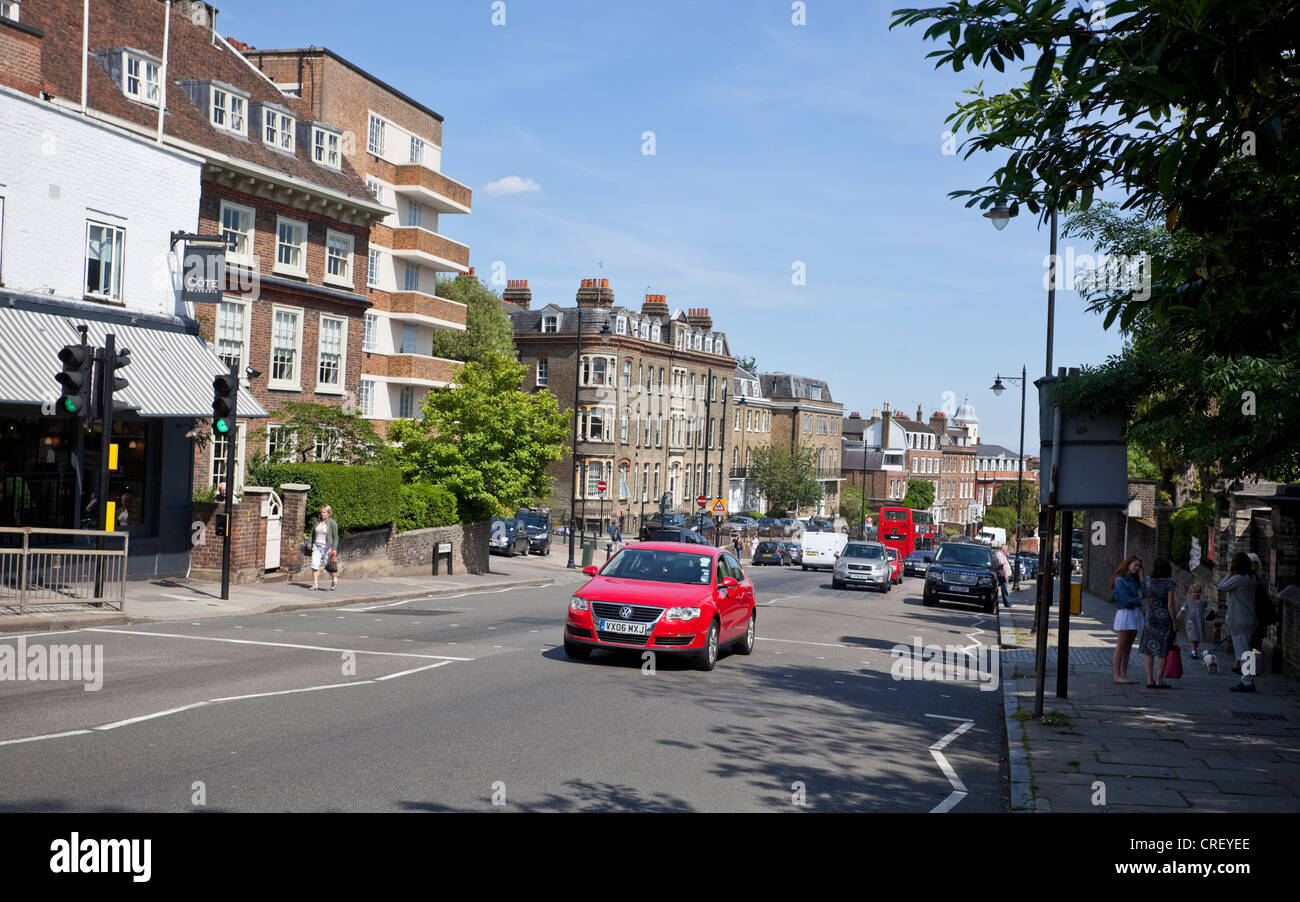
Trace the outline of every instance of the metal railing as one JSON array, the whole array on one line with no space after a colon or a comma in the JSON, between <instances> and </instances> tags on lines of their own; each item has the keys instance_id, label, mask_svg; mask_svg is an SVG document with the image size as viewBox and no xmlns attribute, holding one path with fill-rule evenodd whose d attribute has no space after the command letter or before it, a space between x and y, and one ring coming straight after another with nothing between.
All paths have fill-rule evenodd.
<instances>
[{"instance_id":1,"label":"metal railing","mask_svg":"<svg viewBox=\"0 0 1300 902\"><path fill-rule=\"evenodd\" d=\"M128 540L126 533L94 530L66 530L30 527L0 527L0 606L7 606L16 601L19 614L25 612L28 606L79 603L114 605L124 611ZM100 539L105 547L99 549Z\"/></svg>"}]
</instances>

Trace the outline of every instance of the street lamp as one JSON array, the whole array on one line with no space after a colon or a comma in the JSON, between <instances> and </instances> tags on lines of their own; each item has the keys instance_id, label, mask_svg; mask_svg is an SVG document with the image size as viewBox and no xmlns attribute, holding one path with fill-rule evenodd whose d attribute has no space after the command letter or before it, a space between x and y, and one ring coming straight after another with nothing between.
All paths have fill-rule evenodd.
<instances>
[{"instance_id":1,"label":"street lamp","mask_svg":"<svg viewBox=\"0 0 1300 902\"><path fill-rule=\"evenodd\" d=\"M1020 590L1019 580L1022 563L1021 550L1021 517L1023 493L1024 445L1024 424L1027 383L1027 368L1022 365L1022 374L1021 378L1007 377L1007 382L1020 383L1022 390L1019 460L1016 517L1016 567L1013 574L1015 592ZM991 389L996 397L1005 390L1000 374L995 377L995 382Z\"/></svg>"},{"instance_id":2,"label":"street lamp","mask_svg":"<svg viewBox=\"0 0 1300 902\"><path fill-rule=\"evenodd\" d=\"M583 308L580 303L577 307L577 341L575 355L573 417L572 438L572 451L574 466L571 495L570 526L567 568L576 568L575 557L575 536L574 531L577 503L577 493L579 482L578 460L579 422L580 417L579 400L579 388L581 384L582 364L582 343L583 333L582 314ZM599 333L602 338L612 334L607 317ZM584 492L583 516L585 521L585 490ZM597 281L597 293L599 298L601 290ZM585 465L581 477L585 479Z\"/></svg>"},{"instance_id":3,"label":"street lamp","mask_svg":"<svg viewBox=\"0 0 1300 902\"><path fill-rule=\"evenodd\" d=\"M995 228L1000 231L1004 229L1011 218L1018 213L1008 208L1003 201L999 200L997 204L988 211L983 216L991 221Z\"/></svg>"}]
</instances>

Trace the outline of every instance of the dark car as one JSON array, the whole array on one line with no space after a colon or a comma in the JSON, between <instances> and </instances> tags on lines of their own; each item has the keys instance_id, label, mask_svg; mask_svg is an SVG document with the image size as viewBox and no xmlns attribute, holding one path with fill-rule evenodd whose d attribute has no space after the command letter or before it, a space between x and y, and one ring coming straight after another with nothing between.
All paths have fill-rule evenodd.
<instances>
[{"instance_id":1,"label":"dark car","mask_svg":"<svg viewBox=\"0 0 1300 902\"><path fill-rule=\"evenodd\" d=\"M927 606L933 606L942 598L972 602L981 605L986 613L994 613L998 589L991 547L976 543L945 542L941 544L927 572L922 602Z\"/></svg>"},{"instance_id":2,"label":"dark car","mask_svg":"<svg viewBox=\"0 0 1300 902\"><path fill-rule=\"evenodd\" d=\"M684 515L671 513L662 515L656 513L644 520L639 531L639 541L647 541L654 532L664 529L686 528L687 524Z\"/></svg>"},{"instance_id":3,"label":"dark car","mask_svg":"<svg viewBox=\"0 0 1300 902\"><path fill-rule=\"evenodd\" d=\"M517 511L516 519L520 520L524 525L529 539L529 551L536 554L550 555L551 545L552 526L549 509L541 508L528 508Z\"/></svg>"},{"instance_id":4,"label":"dark car","mask_svg":"<svg viewBox=\"0 0 1300 902\"><path fill-rule=\"evenodd\" d=\"M684 528L676 529L661 529L651 534L647 541L658 542L677 542L702 545L712 545L702 536L693 530Z\"/></svg>"},{"instance_id":5,"label":"dark car","mask_svg":"<svg viewBox=\"0 0 1300 902\"><path fill-rule=\"evenodd\" d=\"M497 517L492 519L489 546L490 552L506 555L512 557L518 554L528 555L531 542L524 522L515 518Z\"/></svg>"},{"instance_id":6,"label":"dark car","mask_svg":"<svg viewBox=\"0 0 1300 902\"><path fill-rule=\"evenodd\" d=\"M905 559L903 564L904 574L924 577L934 557L935 551L912 551Z\"/></svg>"},{"instance_id":7,"label":"dark car","mask_svg":"<svg viewBox=\"0 0 1300 902\"><path fill-rule=\"evenodd\" d=\"M1035 579L1041 566L1038 554L1030 552L1023 552L1018 555L1012 554L1009 560L1014 568L1019 565L1020 579Z\"/></svg>"},{"instance_id":8,"label":"dark car","mask_svg":"<svg viewBox=\"0 0 1300 902\"><path fill-rule=\"evenodd\" d=\"M789 554L782 542L770 540L760 541L753 553L751 562L754 566L761 564L773 564L781 566L788 566L791 562Z\"/></svg>"},{"instance_id":9,"label":"dark car","mask_svg":"<svg viewBox=\"0 0 1300 902\"><path fill-rule=\"evenodd\" d=\"M802 546L800 542L787 540L782 543L790 556L791 564L802 564L803 557Z\"/></svg>"}]
</instances>

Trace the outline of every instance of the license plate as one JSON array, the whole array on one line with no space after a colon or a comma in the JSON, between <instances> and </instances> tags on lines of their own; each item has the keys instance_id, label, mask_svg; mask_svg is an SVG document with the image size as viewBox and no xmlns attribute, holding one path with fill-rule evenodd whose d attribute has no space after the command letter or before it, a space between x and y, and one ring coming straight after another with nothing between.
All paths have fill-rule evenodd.
<instances>
[{"instance_id":1,"label":"license plate","mask_svg":"<svg viewBox=\"0 0 1300 902\"><path fill-rule=\"evenodd\" d=\"M950 585L948 588L950 592L967 593L970 591L969 587L964 586L960 586Z\"/></svg>"},{"instance_id":2,"label":"license plate","mask_svg":"<svg viewBox=\"0 0 1300 902\"><path fill-rule=\"evenodd\" d=\"M867 579L869 575L861 573L850 572L847 574L850 579Z\"/></svg>"},{"instance_id":3,"label":"license plate","mask_svg":"<svg viewBox=\"0 0 1300 902\"><path fill-rule=\"evenodd\" d=\"M646 624L634 623L619 621L601 620L600 631L621 634L643 636L647 634L648 628Z\"/></svg>"}]
</instances>

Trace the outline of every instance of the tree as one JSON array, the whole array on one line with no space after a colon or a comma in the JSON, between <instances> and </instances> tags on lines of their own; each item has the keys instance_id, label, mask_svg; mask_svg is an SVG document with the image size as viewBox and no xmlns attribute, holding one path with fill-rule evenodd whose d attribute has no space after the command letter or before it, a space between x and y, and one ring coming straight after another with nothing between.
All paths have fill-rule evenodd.
<instances>
[{"instance_id":1,"label":"tree","mask_svg":"<svg viewBox=\"0 0 1300 902\"><path fill-rule=\"evenodd\" d=\"M391 450L375 431L371 422L361 417L355 409L309 402L285 401L274 412L284 420L278 425L278 437L275 454L256 452L250 457L250 466L262 463L306 462L317 459L315 452L318 445L327 448L325 459L350 465L385 465L392 462ZM260 427L250 432L250 439L257 444L264 443L268 427Z\"/></svg>"},{"instance_id":2,"label":"tree","mask_svg":"<svg viewBox=\"0 0 1300 902\"><path fill-rule=\"evenodd\" d=\"M934 503L935 497L935 483L928 480L909 480L906 493L901 505L909 509L926 511L930 509Z\"/></svg>"},{"instance_id":3,"label":"tree","mask_svg":"<svg viewBox=\"0 0 1300 902\"><path fill-rule=\"evenodd\" d=\"M736 366L749 372L757 375L758 371L755 356L739 356L735 357Z\"/></svg>"},{"instance_id":4,"label":"tree","mask_svg":"<svg viewBox=\"0 0 1300 902\"><path fill-rule=\"evenodd\" d=\"M978 84L950 118L955 131L979 132L966 142L968 156L978 150L996 152L1001 162L981 188L952 192L985 209L1001 199L1046 218L1052 209L1078 216L1089 211L1095 191L1116 190L1130 216L1079 220L1079 233L1094 237L1105 252L1139 249L1149 255L1150 290L1132 291L1132 283L1098 292L1090 305L1131 341L1121 354L1056 386L1055 399L1066 409L1110 410L1130 416L1130 441L1231 477L1257 475L1287 480L1300 476L1300 443L1294 442L1288 413L1300 388L1300 143L1291 138L1300 126L1300 65L1293 38L1300 29L1300 4L1275 0L1237 0L1231 3L1138 3L1116 0L1095 12L1088 4L955 0L937 8L897 10L893 26L929 22L926 39L947 39L948 49L936 51L937 66L989 65L1001 72L1007 61L1034 59L1029 82L989 96Z\"/></svg>"},{"instance_id":5,"label":"tree","mask_svg":"<svg viewBox=\"0 0 1300 902\"><path fill-rule=\"evenodd\" d=\"M850 486L842 490L840 494L839 512L852 527L861 525L863 518L863 491L859 488Z\"/></svg>"},{"instance_id":6,"label":"tree","mask_svg":"<svg viewBox=\"0 0 1300 902\"><path fill-rule=\"evenodd\" d=\"M526 393L518 390L526 368L509 357L490 352L483 361L467 363L455 388L430 392L422 405L424 420L397 420L390 426L390 438L399 445L396 459L406 481L422 481L446 487L456 495L461 516L468 522L500 514L549 494L551 481L547 473L548 465L561 459L569 421L550 392Z\"/></svg>"},{"instance_id":7,"label":"tree","mask_svg":"<svg viewBox=\"0 0 1300 902\"><path fill-rule=\"evenodd\" d=\"M1023 534L1028 535L1033 534L1036 530L1040 514L1039 493L1039 485L1031 480L1025 480L1023 487L1020 515L1021 526ZM997 487L988 509L1003 508L1009 511L1014 526L1018 487L1018 482L1006 482Z\"/></svg>"},{"instance_id":8,"label":"tree","mask_svg":"<svg viewBox=\"0 0 1300 902\"><path fill-rule=\"evenodd\" d=\"M768 502L769 512L778 513L817 503L823 497L823 488L815 477L817 456L816 449L801 444L793 451L778 447L764 447L753 450L751 474L759 491Z\"/></svg>"},{"instance_id":9,"label":"tree","mask_svg":"<svg viewBox=\"0 0 1300 902\"><path fill-rule=\"evenodd\" d=\"M983 520L983 526L1000 528L1004 530L1010 541L1015 531L1015 512L1013 507L990 507L985 512Z\"/></svg>"},{"instance_id":10,"label":"tree","mask_svg":"<svg viewBox=\"0 0 1300 902\"><path fill-rule=\"evenodd\" d=\"M456 278L440 280L437 284L437 292L440 297L466 304L466 331L438 330L434 333L433 352L435 356L464 361L484 362L490 353L498 353L514 358L513 327L509 316L502 307L501 297L477 278L461 276Z\"/></svg>"}]
</instances>

